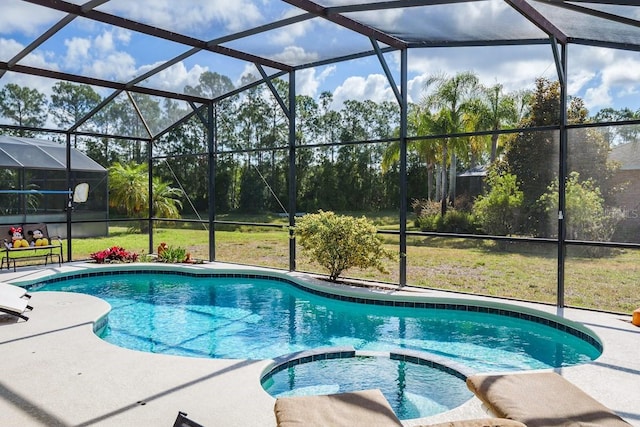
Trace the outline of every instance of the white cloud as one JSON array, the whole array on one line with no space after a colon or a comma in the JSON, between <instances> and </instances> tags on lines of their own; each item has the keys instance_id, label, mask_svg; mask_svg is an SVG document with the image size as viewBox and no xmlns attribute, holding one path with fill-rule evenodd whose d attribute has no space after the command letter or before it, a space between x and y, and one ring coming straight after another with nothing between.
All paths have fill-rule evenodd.
<instances>
[{"instance_id":1,"label":"white cloud","mask_svg":"<svg viewBox=\"0 0 640 427\"><path fill-rule=\"evenodd\" d=\"M235 32L245 29L249 26L262 21L262 16L257 6L248 0L192 0L188 2L179 2L171 0L137 0L122 2L110 2L100 9L110 13L123 14L133 19L174 31L204 34L209 33L213 25L223 25L226 30Z\"/></svg>"},{"instance_id":2,"label":"white cloud","mask_svg":"<svg viewBox=\"0 0 640 427\"><path fill-rule=\"evenodd\" d=\"M296 89L298 94L309 96L315 98L319 95L318 91L321 84L328 77L335 72L336 66L331 66L326 68L319 74L316 73L318 69L314 68L301 70L296 73Z\"/></svg>"},{"instance_id":3,"label":"white cloud","mask_svg":"<svg viewBox=\"0 0 640 427\"><path fill-rule=\"evenodd\" d=\"M305 52L304 48L296 46L287 46L279 53L271 56L271 59L285 63L300 63L311 62L315 61L319 59L318 53L309 52Z\"/></svg>"},{"instance_id":4,"label":"white cloud","mask_svg":"<svg viewBox=\"0 0 640 427\"><path fill-rule=\"evenodd\" d=\"M614 86L621 86L626 87L630 90L635 91L632 88L640 84L640 80L638 78L638 71L640 68L640 55L637 55L636 58L626 57L628 58L619 58L612 62L602 70L602 80L605 85Z\"/></svg>"},{"instance_id":5,"label":"white cloud","mask_svg":"<svg viewBox=\"0 0 640 427\"><path fill-rule=\"evenodd\" d=\"M21 51L24 47L23 45L16 41L12 39L0 38L0 50L1 54L0 56L0 60L4 61L8 61Z\"/></svg>"},{"instance_id":6,"label":"white cloud","mask_svg":"<svg viewBox=\"0 0 640 427\"><path fill-rule=\"evenodd\" d=\"M105 31L97 36L94 40L94 47L97 51L101 53L115 51L115 46L112 32Z\"/></svg>"},{"instance_id":7,"label":"white cloud","mask_svg":"<svg viewBox=\"0 0 640 427\"><path fill-rule=\"evenodd\" d=\"M129 53L119 50L121 45L127 44L130 39L130 31L117 30L104 30L91 38L85 37L74 37L64 40L66 51L62 58L58 58L64 65L65 71L80 73L93 77L108 79L114 79L118 81L127 81L137 74L136 69L136 59Z\"/></svg>"},{"instance_id":8,"label":"white cloud","mask_svg":"<svg viewBox=\"0 0 640 427\"><path fill-rule=\"evenodd\" d=\"M612 98L609 92L608 87L602 85L596 87L588 88L585 92L583 99L587 107L590 111L610 106L612 102Z\"/></svg>"},{"instance_id":9,"label":"white cloud","mask_svg":"<svg viewBox=\"0 0 640 427\"><path fill-rule=\"evenodd\" d=\"M279 29L268 33L270 43L280 46L284 46L294 44L297 39L312 31L314 21L310 20L306 20Z\"/></svg>"},{"instance_id":10,"label":"white cloud","mask_svg":"<svg viewBox=\"0 0 640 427\"><path fill-rule=\"evenodd\" d=\"M341 109L346 100L371 100L376 102L389 101L395 100L395 96L385 75L377 74L369 74L366 78L359 76L352 76L345 79L344 83L336 88L333 92L333 101L331 108L338 110Z\"/></svg>"},{"instance_id":11,"label":"white cloud","mask_svg":"<svg viewBox=\"0 0 640 427\"><path fill-rule=\"evenodd\" d=\"M48 26L62 18L65 14L53 10L16 0L2 0L2 11L0 14L0 34L12 34L17 33L29 36L37 36Z\"/></svg>"},{"instance_id":12,"label":"white cloud","mask_svg":"<svg viewBox=\"0 0 640 427\"><path fill-rule=\"evenodd\" d=\"M127 53L123 52L114 52L104 57L94 60L93 62L84 66L82 72L83 74L99 78L110 79L114 79L118 81L125 82L131 80L136 74L135 59Z\"/></svg>"},{"instance_id":13,"label":"white cloud","mask_svg":"<svg viewBox=\"0 0 640 427\"><path fill-rule=\"evenodd\" d=\"M31 53L21 60L19 64L28 65L34 67L41 67L56 70L58 69L57 64L49 61L46 59L51 56L51 52L43 51L36 51ZM2 52L2 56L0 56L0 60L7 61L24 49L24 45L12 39L8 39L0 38L0 52Z\"/></svg>"},{"instance_id":14,"label":"white cloud","mask_svg":"<svg viewBox=\"0 0 640 427\"><path fill-rule=\"evenodd\" d=\"M596 73L592 71L588 70L581 69L574 74L569 77L567 90L569 94L573 94L577 93L581 91L596 77Z\"/></svg>"},{"instance_id":15,"label":"white cloud","mask_svg":"<svg viewBox=\"0 0 640 427\"><path fill-rule=\"evenodd\" d=\"M176 64L160 72L148 79L145 85L164 90L170 91L181 92L186 85L195 86L199 83L199 78L202 73L209 69L196 64L189 70L182 61ZM141 68L137 71L142 74L154 68L162 63L148 65Z\"/></svg>"},{"instance_id":16,"label":"white cloud","mask_svg":"<svg viewBox=\"0 0 640 427\"><path fill-rule=\"evenodd\" d=\"M640 82L637 71L640 67L640 54L636 52L629 52L617 50L582 46L572 48L569 66L570 76L570 82L569 93L574 96L582 97L591 114L602 108L622 108L628 105L620 105L620 99L627 97L627 100L637 93L640 87Z\"/></svg>"},{"instance_id":17,"label":"white cloud","mask_svg":"<svg viewBox=\"0 0 640 427\"><path fill-rule=\"evenodd\" d=\"M68 39L64 42L67 49L66 53L65 58L66 63L73 67L81 67L84 62L89 58L89 54L91 47L91 41L85 38L73 37L75 38Z\"/></svg>"}]
</instances>

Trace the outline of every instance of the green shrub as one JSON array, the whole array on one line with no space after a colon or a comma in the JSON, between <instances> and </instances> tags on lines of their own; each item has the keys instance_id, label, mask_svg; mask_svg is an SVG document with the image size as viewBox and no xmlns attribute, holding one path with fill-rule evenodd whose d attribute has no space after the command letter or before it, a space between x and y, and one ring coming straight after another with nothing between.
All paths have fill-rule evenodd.
<instances>
[{"instance_id":1,"label":"green shrub","mask_svg":"<svg viewBox=\"0 0 640 427\"><path fill-rule=\"evenodd\" d=\"M474 216L470 213L451 209L447 211L443 219L440 215L437 231L441 232L460 233L475 233L477 229Z\"/></svg>"},{"instance_id":2,"label":"green shrub","mask_svg":"<svg viewBox=\"0 0 640 427\"><path fill-rule=\"evenodd\" d=\"M454 209L449 209L443 218L439 213L435 214L430 214L417 218L417 224L421 231L432 232L461 233L475 233L478 228L475 218L472 214Z\"/></svg>"},{"instance_id":3,"label":"green shrub","mask_svg":"<svg viewBox=\"0 0 640 427\"><path fill-rule=\"evenodd\" d=\"M474 205L473 210L474 214L485 233L493 235L499 235L504 236L512 234L518 230L518 221L524 198L523 192L520 189L515 175L509 173L499 174L494 170L491 170L487 178L487 183L490 188L489 192L484 196L478 196Z\"/></svg>"},{"instance_id":4,"label":"green shrub","mask_svg":"<svg viewBox=\"0 0 640 427\"><path fill-rule=\"evenodd\" d=\"M395 259L395 255L383 247L382 239L377 235L375 225L364 217L358 218L342 215L337 215L332 212L319 211L318 213L305 215L297 220L294 232L303 250L311 259L329 272L329 280L334 281L346 270L353 267L366 268L373 267L384 273L382 258Z\"/></svg>"},{"instance_id":5,"label":"green shrub","mask_svg":"<svg viewBox=\"0 0 640 427\"><path fill-rule=\"evenodd\" d=\"M566 184L565 197L566 210L565 214L566 222L566 238L574 240L597 241L610 241L617 225L624 217L622 210L611 208L607 208L601 192L592 179L581 181L579 172L571 172ZM548 191L539 198L538 202L549 214L557 214L558 208L558 184L557 180L548 187ZM581 247L583 255L594 257L605 256L612 252L607 248L587 246Z\"/></svg>"},{"instance_id":6,"label":"green shrub","mask_svg":"<svg viewBox=\"0 0 640 427\"><path fill-rule=\"evenodd\" d=\"M179 247L174 247L170 246L159 252L157 260L160 262L171 263L180 263L185 261L187 257L187 252L185 248Z\"/></svg>"}]
</instances>

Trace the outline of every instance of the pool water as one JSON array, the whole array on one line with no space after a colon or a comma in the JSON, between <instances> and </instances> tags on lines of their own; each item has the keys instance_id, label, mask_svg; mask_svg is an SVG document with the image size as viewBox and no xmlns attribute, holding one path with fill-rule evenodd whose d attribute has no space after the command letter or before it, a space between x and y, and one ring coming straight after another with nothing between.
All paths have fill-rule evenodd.
<instances>
[{"instance_id":1,"label":"pool water","mask_svg":"<svg viewBox=\"0 0 640 427\"><path fill-rule=\"evenodd\" d=\"M403 420L430 416L456 408L471 398L472 394L466 386L464 380L442 370L427 366L383 357L357 356L348 358L324 360L295 365L274 374L262 383L265 390L275 397L328 394L370 389L380 389L398 417Z\"/></svg>"},{"instance_id":2,"label":"pool water","mask_svg":"<svg viewBox=\"0 0 640 427\"><path fill-rule=\"evenodd\" d=\"M123 274L72 279L48 284L39 290L57 290L87 293L104 299L112 306L107 327L101 337L112 344L136 350L195 357L265 359L312 348L335 346L353 346L356 350L387 351L399 348L429 352L453 359L469 368L485 372L495 371L537 369L575 365L593 360L600 355L600 351L587 342L573 335L545 325L516 318L492 314L451 310L400 308L345 302L314 295L282 281L251 278L201 277L159 273L155 274Z\"/></svg>"}]
</instances>

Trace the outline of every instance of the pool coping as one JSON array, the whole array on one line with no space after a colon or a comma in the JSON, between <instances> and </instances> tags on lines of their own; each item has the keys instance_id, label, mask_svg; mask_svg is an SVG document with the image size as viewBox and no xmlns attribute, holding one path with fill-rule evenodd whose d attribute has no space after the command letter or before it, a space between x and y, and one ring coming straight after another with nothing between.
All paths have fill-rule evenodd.
<instances>
[{"instance_id":1,"label":"pool coping","mask_svg":"<svg viewBox=\"0 0 640 427\"><path fill-rule=\"evenodd\" d=\"M196 359L143 353L119 348L102 341L93 334L94 322L109 309L104 301L86 295L42 292L35 293L33 303L35 307L28 322L3 322L0 326L0 349L6 370L0 382L0 420L9 425L170 425L180 409L189 413L190 417L204 425L251 426L267 427L276 426L273 411L274 399L261 389L259 378L272 361ZM637 350L640 346L640 329L630 325L631 316L507 301L511 305L543 312L585 325L599 336L603 344L603 354L594 362L555 370L633 424L640 427L640 391L636 385L640 371ZM95 265L79 263L56 268L38 268L0 275L2 281L36 282L57 273L70 274L83 270L94 269ZM411 420L403 422L406 427L425 423L486 416L476 398L461 407L426 420ZM494 299L413 288L409 291L397 289L377 293L414 298L416 294L438 298L470 299L492 305L502 302ZM215 263L191 268L218 271L231 269L243 271L265 271L290 277L304 274ZM345 293L358 295L366 290L348 288Z\"/></svg>"}]
</instances>

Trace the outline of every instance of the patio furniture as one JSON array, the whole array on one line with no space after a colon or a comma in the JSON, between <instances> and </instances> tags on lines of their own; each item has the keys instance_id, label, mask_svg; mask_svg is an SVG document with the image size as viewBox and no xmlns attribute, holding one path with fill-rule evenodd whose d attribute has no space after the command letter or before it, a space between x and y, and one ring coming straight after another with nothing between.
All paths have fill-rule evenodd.
<instances>
[{"instance_id":1,"label":"patio furniture","mask_svg":"<svg viewBox=\"0 0 640 427\"><path fill-rule=\"evenodd\" d=\"M287 397L277 398L274 409L278 427L364 427L402 427L401 423L394 413L388 402L380 390L375 389L354 392L325 395Z\"/></svg>"},{"instance_id":2,"label":"patio furniture","mask_svg":"<svg viewBox=\"0 0 640 427\"><path fill-rule=\"evenodd\" d=\"M28 306L27 300L15 295L10 295L0 294L0 312L4 313L20 318L24 320L28 320L28 317L24 313L25 311L34 309L29 304Z\"/></svg>"},{"instance_id":3,"label":"patio furniture","mask_svg":"<svg viewBox=\"0 0 640 427\"><path fill-rule=\"evenodd\" d=\"M481 375L474 375L467 378L467 386L488 408L496 416L520 421L530 427L551 427L560 426L583 427L626 427L630 425L617 415L573 384L554 372L534 372L528 373Z\"/></svg>"},{"instance_id":4,"label":"patio furniture","mask_svg":"<svg viewBox=\"0 0 640 427\"><path fill-rule=\"evenodd\" d=\"M418 425L413 427L527 427L526 425L517 421L501 418L485 418L481 419L458 420L434 424L422 425Z\"/></svg>"},{"instance_id":5,"label":"patio furniture","mask_svg":"<svg viewBox=\"0 0 640 427\"><path fill-rule=\"evenodd\" d=\"M202 425L192 420L187 417L187 413L180 411L179 412L174 422L173 427L203 427Z\"/></svg>"},{"instance_id":6,"label":"patio furniture","mask_svg":"<svg viewBox=\"0 0 640 427\"><path fill-rule=\"evenodd\" d=\"M60 267L63 259L62 250L62 241L60 236L55 237L56 243L53 243L52 239L47 230L47 225L43 223L36 224L26 224L22 226L24 237L30 245L26 247L13 248L9 239L5 238L3 248L1 249L2 255L0 262L0 270L3 269L5 262L8 270L13 263L13 270L16 271L16 262L21 260L40 259L44 259L46 266L49 262L53 263L55 258ZM34 230L40 230L45 238L48 240L48 244L37 246L34 241L32 234ZM0 235L9 236L9 232L13 226L0 226Z\"/></svg>"},{"instance_id":7,"label":"patio furniture","mask_svg":"<svg viewBox=\"0 0 640 427\"><path fill-rule=\"evenodd\" d=\"M297 427L301 426L310 427L371 427L402 426L385 397L379 389L367 390L328 395L289 397L277 398L274 409L278 427ZM493 418L473 419L447 422L443 423L418 425L414 427L527 427L523 424L513 420Z\"/></svg>"},{"instance_id":8,"label":"patio furniture","mask_svg":"<svg viewBox=\"0 0 640 427\"><path fill-rule=\"evenodd\" d=\"M3 282L0 282L0 296L14 296L20 298L24 297L28 299L32 296L26 292L28 291L25 288L7 283Z\"/></svg>"}]
</instances>

